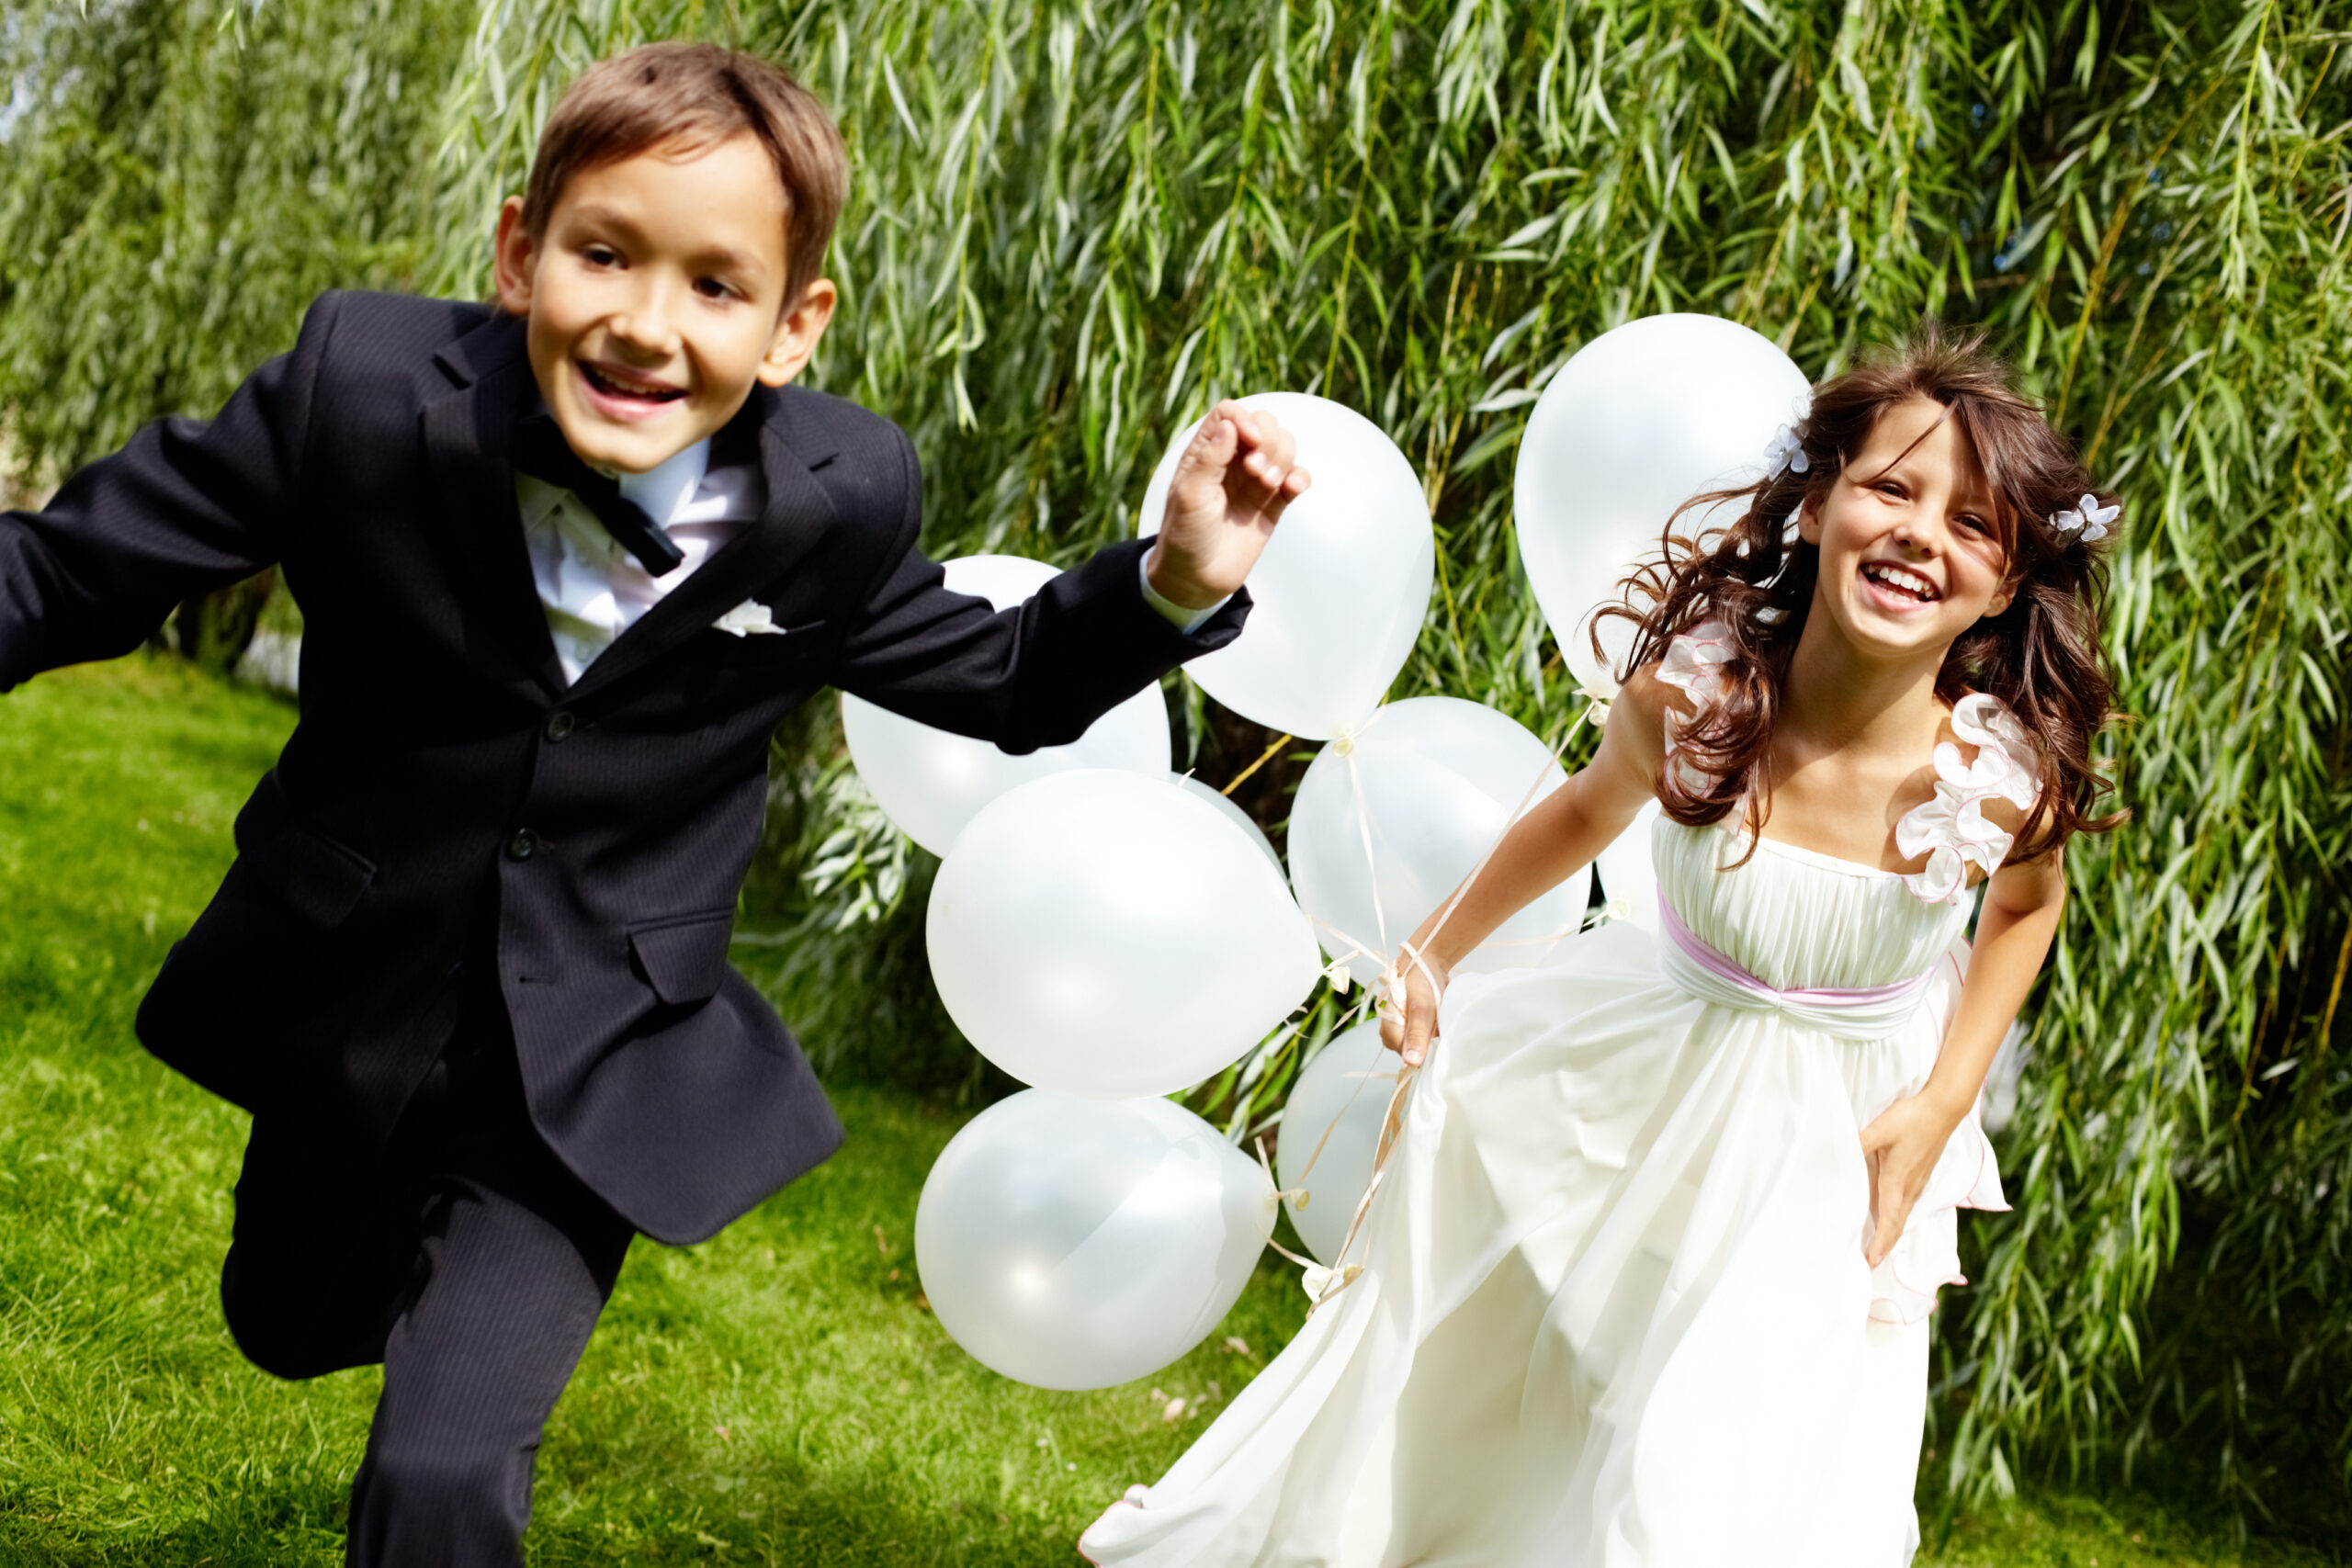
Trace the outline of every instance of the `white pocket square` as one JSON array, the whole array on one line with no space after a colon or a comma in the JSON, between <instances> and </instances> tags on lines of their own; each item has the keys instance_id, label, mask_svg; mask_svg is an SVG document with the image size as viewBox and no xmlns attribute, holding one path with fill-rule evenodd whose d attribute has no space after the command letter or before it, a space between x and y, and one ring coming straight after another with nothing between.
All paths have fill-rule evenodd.
<instances>
[{"instance_id":1,"label":"white pocket square","mask_svg":"<svg viewBox=\"0 0 2352 1568\"><path fill-rule=\"evenodd\" d=\"M747 600L728 612L712 624L714 628L740 637L754 634L784 635L786 629L775 624L770 607L751 600Z\"/></svg>"}]
</instances>

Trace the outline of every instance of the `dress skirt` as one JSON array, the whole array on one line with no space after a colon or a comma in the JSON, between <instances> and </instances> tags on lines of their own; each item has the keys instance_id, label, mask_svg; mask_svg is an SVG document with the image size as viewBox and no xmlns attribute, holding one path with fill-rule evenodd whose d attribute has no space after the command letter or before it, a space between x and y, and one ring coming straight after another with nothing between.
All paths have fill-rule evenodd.
<instances>
[{"instance_id":1,"label":"dress skirt","mask_svg":"<svg viewBox=\"0 0 2352 1568\"><path fill-rule=\"evenodd\" d=\"M1939 1286L1957 1281L1956 1207L2004 1208L1991 1151L1973 1114L1955 1134L1894 1253L1873 1271L1864 1261L1870 1191L1858 1131L1928 1078L1965 967L1964 910L1920 903L1887 874L1767 842L1736 872L1720 869L1724 833L1665 822L1655 839L1661 885L1699 944L1763 978L1753 997L1695 982L1669 940L1620 921L1572 940L1545 966L1457 976L1443 1001L1439 1043L1412 1084L1402 1131L1349 1261L1363 1265L1159 1482L1132 1491L1088 1530L1080 1549L1096 1563L1358 1568L1894 1568L1908 1562L1918 1540L1912 1501L1923 1422L1929 1314ZM1882 987L1907 980L1916 996L1860 1024L1762 995L1765 986Z\"/></svg>"}]
</instances>

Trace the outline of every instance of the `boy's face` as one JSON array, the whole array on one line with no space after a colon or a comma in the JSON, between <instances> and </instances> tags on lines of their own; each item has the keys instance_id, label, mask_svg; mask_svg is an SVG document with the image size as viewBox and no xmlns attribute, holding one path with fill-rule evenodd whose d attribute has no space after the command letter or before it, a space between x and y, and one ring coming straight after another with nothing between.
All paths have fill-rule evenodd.
<instances>
[{"instance_id":1,"label":"boy's face","mask_svg":"<svg viewBox=\"0 0 2352 1568\"><path fill-rule=\"evenodd\" d=\"M719 429L741 407L755 380L780 387L798 374L830 320L836 290L821 278L787 301L785 196L773 160L755 138L743 134L690 149L661 148L575 174L559 196L539 238L525 231L519 197L508 198L499 220L495 278L500 304L527 320L527 353L542 396L572 449L593 466L627 472L645 472Z\"/></svg>"}]
</instances>

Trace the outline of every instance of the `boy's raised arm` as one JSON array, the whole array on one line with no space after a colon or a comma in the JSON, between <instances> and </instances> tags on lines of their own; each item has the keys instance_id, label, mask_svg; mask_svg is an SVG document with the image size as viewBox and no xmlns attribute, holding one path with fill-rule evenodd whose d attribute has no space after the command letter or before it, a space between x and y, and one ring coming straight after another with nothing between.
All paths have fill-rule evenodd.
<instances>
[{"instance_id":1,"label":"boy's raised arm","mask_svg":"<svg viewBox=\"0 0 2352 1568\"><path fill-rule=\"evenodd\" d=\"M995 613L987 602L944 589L942 570L914 547L921 517L921 472L911 446L896 432L902 478L898 538L882 574L867 591L845 641L832 682L842 689L923 724L990 740L1015 753L1075 740L1095 717L1184 660L1237 637L1250 603L1245 589L1191 632L1182 631L1144 601L1141 564L1152 540L1117 542L1051 581L1021 605Z\"/></svg>"},{"instance_id":2,"label":"boy's raised arm","mask_svg":"<svg viewBox=\"0 0 2352 1568\"><path fill-rule=\"evenodd\" d=\"M78 470L41 511L0 513L0 692L46 669L127 653L149 637L179 601L242 580L280 558L296 512L315 378L333 324L337 299L328 294L311 308L295 351L269 361L239 387L212 422L168 418L143 427L122 450Z\"/></svg>"},{"instance_id":3,"label":"boy's raised arm","mask_svg":"<svg viewBox=\"0 0 2352 1568\"><path fill-rule=\"evenodd\" d=\"M1182 456L1159 535L1112 546L1048 583L1023 605L999 614L942 587L942 571L913 548L921 514L921 474L911 446L899 435L906 500L895 567L876 582L846 644L836 683L885 707L939 728L988 739L1014 752L1075 740L1096 716L1180 663L1233 640L1250 605L1243 582L1287 507L1312 481L1295 462L1294 438L1271 417L1227 400L1210 411Z\"/></svg>"}]
</instances>

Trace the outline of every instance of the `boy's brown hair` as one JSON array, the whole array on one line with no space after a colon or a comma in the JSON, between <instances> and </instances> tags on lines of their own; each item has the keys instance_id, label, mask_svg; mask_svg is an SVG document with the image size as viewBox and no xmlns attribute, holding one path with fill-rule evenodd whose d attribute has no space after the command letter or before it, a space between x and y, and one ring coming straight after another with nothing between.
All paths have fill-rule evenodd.
<instances>
[{"instance_id":1,"label":"boy's brown hair","mask_svg":"<svg viewBox=\"0 0 2352 1568\"><path fill-rule=\"evenodd\" d=\"M838 129L815 96L780 68L752 55L705 43L666 42L645 45L596 63L571 84L542 130L524 197L521 222L535 241L542 236L560 195L574 175L669 145L695 150L746 132L761 141L774 161L786 198L786 304L820 275L824 254L844 202L848 181L847 157Z\"/></svg>"}]
</instances>

